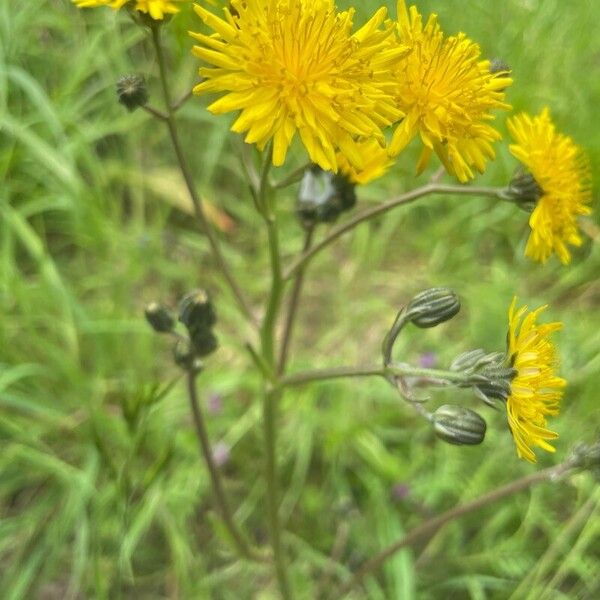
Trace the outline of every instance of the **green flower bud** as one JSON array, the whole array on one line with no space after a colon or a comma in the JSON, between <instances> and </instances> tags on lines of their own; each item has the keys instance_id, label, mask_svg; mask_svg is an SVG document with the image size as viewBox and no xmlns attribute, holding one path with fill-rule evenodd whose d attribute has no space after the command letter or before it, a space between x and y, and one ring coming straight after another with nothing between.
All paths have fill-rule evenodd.
<instances>
[{"instance_id":1,"label":"green flower bud","mask_svg":"<svg viewBox=\"0 0 600 600\"><path fill-rule=\"evenodd\" d=\"M497 352L493 353L485 353L482 349L478 349L460 354L451 364L450 370L464 373L467 377L458 387L472 387L476 395L490 406L495 406L494 400L506 400L510 394L510 384L516 373L515 369L507 365L505 354Z\"/></svg>"},{"instance_id":2,"label":"green flower bud","mask_svg":"<svg viewBox=\"0 0 600 600\"><path fill-rule=\"evenodd\" d=\"M145 316L147 321L156 332L161 333L167 333L173 330L175 322L173 317L168 309L156 302L151 302L145 309Z\"/></svg>"},{"instance_id":3,"label":"green flower bud","mask_svg":"<svg viewBox=\"0 0 600 600\"><path fill-rule=\"evenodd\" d=\"M300 184L297 201L297 215L305 227L311 227L318 223L335 221L341 213L350 209L356 204L355 186L349 179L342 175L322 170L316 164L306 170Z\"/></svg>"},{"instance_id":4,"label":"green flower bud","mask_svg":"<svg viewBox=\"0 0 600 600\"><path fill-rule=\"evenodd\" d=\"M442 287L437 287L426 290L416 295L411 301L406 309L406 318L419 328L431 328L452 318L460 311L460 302L458 297L452 290Z\"/></svg>"},{"instance_id":5,"label":"green flower bud","mask_svg":"<svg viewBox=\"0 0 600 600\"><path fill-rule=\"evenodd\" d=\"M145 83L144 77L139 75L131 74L120 77L117 83L117 94L119 102L125 106L130 112L141 106L145 105L149 98Z\"/></svg>"},{"instance_id":6,"label":"green flower bud","mask_svg":"<svg viewBox=\"0 0 600 600\"><path fill-rule=\"evenodd\" d=\"M486 430L486 423L480 415L473 411L467 408L455 405L443 405L436 410L432 416L432 421L435 433L439 438L449 443L457 445L476 445L482 443L484 439Z\"/></svg>"}]
</instances>

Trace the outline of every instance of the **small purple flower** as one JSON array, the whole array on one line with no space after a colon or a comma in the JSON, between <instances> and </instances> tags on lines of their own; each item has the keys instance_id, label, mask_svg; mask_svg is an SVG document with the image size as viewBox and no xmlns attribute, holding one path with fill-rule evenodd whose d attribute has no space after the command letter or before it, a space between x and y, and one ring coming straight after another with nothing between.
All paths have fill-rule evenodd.
<instances>
[{"instance_id":1,"label":"small purple flower","mask_svg":"<svg viewBox=\"0 0 600 600\"><path fill-rule=\"evenodd\" d=\"M421 354L419 358L419 366L422 368L426 368L430 369L435 367L437 363L437 355L433 352L426 352Z\"/></svg>"},{"instance_id":2,"label":"small purple flower","mask_svg":"<svg viewBox=\"0 0 600 600\"><path fill-rule=\"evenodd\" d=\"M231 453L231 449L227 443L220 441L213 446L212 451L212 455L216 466L220 468L226 465L229 461Z\"/></svg>"},{"instance_id":3,"label":"small purple flower","mask_svg":"<svg viewBox=\"0 0 600 600\"><path fill-rule=\"evenodd\" d=\"M410 486L406 484L402 483L397 483L392 487L391 494L393 501L400 502L406 500L411 493Z\"/></svg>"},{"instance_id":4,"label":"small purple flower","mask_svg":"<svg viewBox=\"0 0 600 600\"><path fill-rule=\"evenodd\" d=\"M210 415L215 416L219 415L223 409L223 400L222 395L216 392L214 392L209 394L207 401L207 410Z\"/></svg>"}]
</instances>

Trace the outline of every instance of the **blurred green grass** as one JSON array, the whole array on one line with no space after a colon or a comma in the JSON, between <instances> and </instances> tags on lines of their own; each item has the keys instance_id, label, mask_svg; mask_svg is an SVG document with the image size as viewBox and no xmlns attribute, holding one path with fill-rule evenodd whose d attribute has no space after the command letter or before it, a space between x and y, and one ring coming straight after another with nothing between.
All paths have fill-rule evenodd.
<instances>
[{"instance_id":1,"label":"blurred green grass","mask_svg":"<svg viewBox=\"0 0 600 600\"><path fill-rule=\"evenodd\" d=\"M258 397L261 385L242 347L247 331L210 260L206 243L188 217L169 202L164 186L176 196L181 187L163 128L142 112L127 114L114 100L114 81L125 72L144 72L158 105L154 63L142 32L111 10L78 11L67 1L28 3L0 0L0 441L0 586L4 598L271 598L275 593L269 571L233 562L212 505L207 478L198 457L183 387L171 362L169 343L150 332L142 319L143 305L156 299L172 303L189 288L207 286L218 300L220 348L200 381L204 398L220 393L224 409L210 418L210 437L232 448L224 473L238 516L258 540L265 538ZM441 365L471 346L500 351L504 345L507 307L514 293L532 305L549 302L548 317L566 323L559 337L563 375L570 381L561 416L553 424L561 435L555 455L542 456L537 467L518 461L502 413L485 412L490 431L484 445L470 450L437 443L385 384L373 380L316 384L286 393L282 408L279 461L285 492L282 505L294 581L301 597L313 598L323 568L341 575L426 516L563 457L574 443L594 437L600 417L597 399L600 345L600 249L588 240L568 269L553 261L542 268L523 259L527 216L486 199L432 198L356 230L312 263L299 315L291 369L377 362L380 342L399 305L423 286L445 284L459 291L464 312L449 325L400 340L397 353L411 361L433 351ZM367 587L368 598L596 598L600 593L599 497L589 476L581 474L565 485L542 486L449 526L425 546L402 552ZM600 168L600 40L595 32L600 10L594 1L518 0L460 3L429 0L417 3L422 12L437 11L445 32L464 31L481 43L486 56L500 56L513 67L515 83L508 96L515 109L536 112L548 103L559 125L589 151L595 173ZM181 111L186 145L202 194L229 213L237 224L223 248L256 306L264 302L267 276L266 235L253 213L226 119L209 116L205 99L192 99ZM183 94L197 78L186 31L199 25L188 10L172 21L170 47L175 95ZM388 177L360 191L361 201L379 200L418 183L414 177L415 151L411 148ZM291 191L279 197L285 254L290 257L302 244ZM504 145L498 146L498 158L481 181L503 184L515 166ZM339 564L331 564L329 553L337 538L349 536ZM362 19L379 3L363 2L358 12ZM393 496L398 484L409 486L407 499Z\"/></svg>"}]
</instances>

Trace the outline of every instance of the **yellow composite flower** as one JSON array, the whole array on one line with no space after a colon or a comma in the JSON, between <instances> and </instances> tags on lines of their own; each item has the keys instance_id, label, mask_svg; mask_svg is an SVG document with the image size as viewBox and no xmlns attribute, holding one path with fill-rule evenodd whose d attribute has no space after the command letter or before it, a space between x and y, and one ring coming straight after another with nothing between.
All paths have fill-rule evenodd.
<instances>
[{"instance_id":1,"label":"yellow composite flower","mask_svg":"<svg viewBox=\"0 0 600 600\"><path fill-rule=\"evenodd\" d=\"M346 158L343 153L340 152L336 155L339 172L346 176L353 184L364 185L383 176L386 172L395 162L389 155L386 147L381 147L377 141L372 139L360 142L357 145L359 153L363 156L363 166L359 169L355 168Z\"/></svg>"},{"instance_id":2,"label":"yellow composite flower","mask_svg":"<svg viewBox=\"0 0 600 600\"><path fill-rule=\"evenodd\" d=\"M170 0L72 0L78 7L83 8L103 6L108 6L114 9L120 9L130 1L133 8L138 11L149 14L152 19L161 20L168 14L174 14L180 10L175 4L181 0L168 1Z\"/></svg>"},{"instance_id":3,"label":"yellow composite flower","mask_svg":"<svg viewBox=\"0 0 600 600\"><path fill-rule=\"evenodd\" d=\"M394 131L389 151L395 157L418 133L424 146L417 168L418 174L425 169L433 152L437 154L448 172L465 182L474 177L473 168L483 173L487 160L495 157L492 143L502 137L488 122L494 119L492 109L510 109L504 101L504 89L513 82L506 71L491 72L489 61L480 59L480 47L462 33L455 36L445 37L434 14L430 15L425 25L416 7L412 5L408 11L404 0L397 2L398 16L397 26L400 42L412 49L406 57L397 63L396 74L398 85L398 107L407 115Z\"/></svg>"},{"instance_id":4,"label":"yellow composite flower","mask_svg":"<svg viewBox=\"0 0 600 600\"><path fill-rule=\"evenodd\" d=\"M523 113L508 119L508 129L515 142L510 148L511 153L525 166L541 190L541 194L537 201L529 221L531 232L525 251L526 255L536 261L545 262L554 252L563 264L568 264L572 258L567 245L578 246L582 243L576 217L591 213L589 205L591 201L591 176L589 163L585 154L569 137L556 131L547 107L540 114L534 117Z\"/></svg>"},{"instance_id":5,"label":"yellow composite flower","mask_svg":"<svg viewBox=\"0 0 600 600\"><path fill-rule=\"evenodd\" d=\"M563 326L558 322L538 324L536 320L546 305L528 313L526 305L516 311L516 296L512 302L509 310L508 347L507 354L511 365L516 372L510 384L510 394L507 399L508 423L515 442L518 456L532 462L537 462L532 448L537 446L551 453L556 450L547 442L559 436L546 428L546 416L558 415L560 402L566 381L555 375L557 356L555 347L549 336Z\"/></svg>"},{"instance_id":6,"label":"yellow composite flower","mask_svg":"<svg viewBox=\"0 0 600 600\"><path fill-rule=\"evenodd\" d=\"M385 142L382 130L403 116L396 106L393 93L395 85L391 68L407 50L396 42L393 24L386 20L386 8L379 9L363 27L352 33L354 10L338 13L333 0L232 0L219 17L198 4L194 8L213 34L190 33L198 43L193 50L195 55L210 66L199 68L203 81L194 88L194 93L225 93L208 107L213 114L239 112L231 131L246 134L245 140L261 149L273 140L273 165L282 165L294 136L298 134L311 160L325 170L337 171L336 153L340 151L354 168L363 169L364 161L358 145L358 139L375 139L383 146Z\"/></svg>"}]
</instances>

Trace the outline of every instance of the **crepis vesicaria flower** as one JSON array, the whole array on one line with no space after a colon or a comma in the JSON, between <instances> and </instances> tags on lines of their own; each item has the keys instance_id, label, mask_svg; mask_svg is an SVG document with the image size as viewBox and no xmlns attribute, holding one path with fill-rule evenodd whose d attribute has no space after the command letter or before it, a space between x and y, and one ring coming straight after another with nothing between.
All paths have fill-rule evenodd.
<instances>
[{"instance_id":1,"label":"crepis vesicaria flower","mask_svg":"<svg viewBox=\"0 0 600 600\"><path fill-rule=\"evenodd\" d=\"M509 308L509 324L507 340L507 354L511 366L517 371L510 383L510 393L506 403L509 426L515 442L518 456L532 462L537 460L531 447L539 447L550 452L556 451L547 441L557 438L557 434L546 428L546 417L558 414L562 391L566 384L565 380L555 375L555 370L557 363L556 349L550 338L551 334L561 328L561 323L557 322L542 324L537 324L537 318L546 307L541 307L528 313L526 305L516 311L516 297Z\"/></svg>"},{"instance_id":2,"label":"crepis vesicaria flower","mask_svg":"<svg viewBox=\"0 0 600 600\"><path fill-rule=\"evenodd\" d=\"M591 179L589 163L585 155L569 136L556 132L548 108L544 108L540 114L535 117L522 113L508 120L508 128L516 144L510 145L510 151L526 168L533 177L541 192L529 220L531 232L526 248L526 255L536 261L545 262L554 252L564 265L571 261L571 255L567 245L578 246L582 243L577 224L577 217L592 212L588 205L591 201Z\"/></svg>"},{"instance_id":3,"label":"crepis vesicaria flower","mask_svg":"<svg viewBox=\"0 0 600 600\"><path fill-rule=\"evenodd\" d=\"M394 159L390 158L386 148L381 146L377 141L372 139L358 142L357 149L362 157L362 168L356 168L351 164L343 153L338 152L336 158L339 172L346 176L353 184L364 185L383 176L394 163Z\"/></svg>"},{"instance_id":4,"label":"crepis vesicaria flower","mask_svg":"<svg viewBox=\"0 0 600 600\"><path fill-rule=\"evenodd\" d=\"M492 143L502 137L488 122L493 119L492 109L510 109L504 102L504 89L513 82L506 71L490 69L490 61L480 59L480 47L461 33L455 36L445 37L433 13L425 24L416 7L412 5L408 11L404 0L399 0L397 25L400 41L411 49L409 54L396 64L395 71L398 84L398 107L407 115L396 128L389 148L392 155L399 154L415 136L419 135L424 146L417 168L418 173L425 169L433 152L437 154L448 172L465 182L474 177L473 167L483 173L487 160L495 157Z\"/></svg>"},{"instance_id":5,"label":"crepis vesicaria flower","mask_svg":"<svg viewBox=\"0 0 600 600\"><path fill-rule=\"evenodd\" d=\"M152 19L156 20L160 20L164 19L166 15L176 13L180 9L175 5L182 0L168 1L170 0L72 0L79 8L89 8L103 6L108 6L114 9L119 9L129 3L134 9L143 13L149 14Z\"/></svg>"},{"instance_id":6,"label":"crepis vesicaria flower","mask_svg":"<svg viewBox=\"0 0 600 600\"><path fill-rule=\"evenodd\" d=\"M193 54L211 66L199 69L204 81L194 88L195 94L224 92L223 96L208 107L215 114L240 111L232 131L246 134L246 141L262 149L273 140L273 165L282 165L293 139L298 134L312 161L326 170L338 172L336 153L341 152L352 167L360 171L365 167L364 157L358 144L358 140L377 140L382 147L385 143L382 130L403 116L394 101L392 67L407 50L397 42L392 22L386 20L386 8L380 8L363 27L352 33L354 11L337 12L333 0L232 0L229 8L224 8L222 18L196 4L195 11L215 34L191 33L197 43Z\"/></svg>"}]
</instances>

